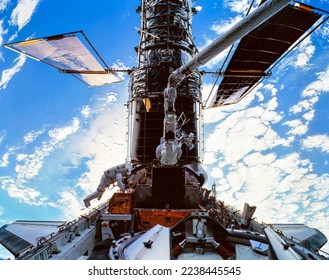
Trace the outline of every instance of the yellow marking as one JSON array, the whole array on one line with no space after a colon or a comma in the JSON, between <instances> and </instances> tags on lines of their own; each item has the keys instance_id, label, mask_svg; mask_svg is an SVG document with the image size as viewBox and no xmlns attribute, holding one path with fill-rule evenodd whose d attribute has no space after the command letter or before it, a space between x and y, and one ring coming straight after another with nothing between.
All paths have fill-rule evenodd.
<instances>
[{"instance_id":1,"label":"yellow marking","mask_svg":"<svg viewBox=\"0 0 329 280\"><path fill-rule=\"evenodd\" d=\"M151 101L149 98L144 98L143 101L145 105L146 111L149 112L152 106Z\"/></svg>"},{"instance_id":2,"label":"yellow marking","mask_svg":"<svg viewBox=\"0 0 329 280\"><path fill-rule=\"evenodd\" d=\"M15 45L22 46L26 46L38 43L39 42L43 40L41 39L33 39L35 40L30 40L18 43Z\"/></svg>"},{"instance_id":3,"label":"yellow marking","mask_svg":"<svg viewBox=\"0 0 329 280\"><path fill-rule=\"evenodd\" d=\"M313 8L309 6L303 5L305 4L298 3L297 7L306 11L312 12L313 10Z\"/></svg>"}]
</instances>

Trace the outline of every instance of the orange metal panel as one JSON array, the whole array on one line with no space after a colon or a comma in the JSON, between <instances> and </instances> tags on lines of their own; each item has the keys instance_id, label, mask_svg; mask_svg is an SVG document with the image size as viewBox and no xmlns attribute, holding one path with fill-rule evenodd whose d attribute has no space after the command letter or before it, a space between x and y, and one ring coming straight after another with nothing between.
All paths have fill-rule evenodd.
<instances>
[{"instance_id":1,"label":"orange metal panel","mask_svg":"<svg viewBox=\"0 0 329 280\"><path fill-rule=\"evenodd\" d=\"M195 212L196 210L189 209L187 210L174 210L154 209L135 209L135 215L136 223L135 225L137 230L146 230L158 224L168 227L171 227L191 213L192 211Z\"/></svg>"},{"instance_id":2,"label":"orange metal panel","mask_svg":"<svg viewBox=\"0 0 329 280\"><path fill-rule=\"evenodd\" d=\"M132 200L133 202L132 194L130 193L115 193L112 197L109 202L109 212L112 214L130 214L132 211Z\"/></svg>"}]
</instances>

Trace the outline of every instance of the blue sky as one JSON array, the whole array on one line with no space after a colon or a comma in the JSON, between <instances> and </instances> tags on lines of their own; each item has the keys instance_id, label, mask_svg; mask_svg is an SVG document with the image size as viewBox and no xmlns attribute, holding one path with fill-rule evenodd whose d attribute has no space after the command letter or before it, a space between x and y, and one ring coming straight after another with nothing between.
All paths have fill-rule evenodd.
<instances>
[{"instance_id":1,"label":"blue sky","mask_svg":"<svg viewBox=\"0 0 329 280\"><path fill-rule=\"evenodd\" d=\"M237 105L205 111L205 150L204 165L209 174L208 187L214 182L218 185L219 198L241 210L245 201L258 207L256 213L259 221L270 222L303 223L318 228L329 237L329 108L329 26L327 22L273 70L272 76L267 79ZM128 75L121 83L95 88L89 88L70 75L60 74L54 69L1 47L0 52L0 226L19 219L50 220L71 220L83 213L82 199L96 188L104 169L126 162L126 109L124 105L128 99ZM140 1L114 0L110 1L102 0L95 1L1 0L0 5L0 44L80 30L84 32L108 64L125 68L131 68L137 65L134 47L138 45L139 39L136 29L140 25L138 13L134 12ZM249 1L220 1L198 0L194 4L200 12L193 18L193 34L197 48L202 49L246 13ZM205 66L205 70L215 71L221 64L224 53ZM210 75L204 78L203 95L207 96L215 79ZM324 10L329 8L329 0L305 1ZM0 256L6 256L4 249L0 247Z\"/></svg>"}]
</instances>

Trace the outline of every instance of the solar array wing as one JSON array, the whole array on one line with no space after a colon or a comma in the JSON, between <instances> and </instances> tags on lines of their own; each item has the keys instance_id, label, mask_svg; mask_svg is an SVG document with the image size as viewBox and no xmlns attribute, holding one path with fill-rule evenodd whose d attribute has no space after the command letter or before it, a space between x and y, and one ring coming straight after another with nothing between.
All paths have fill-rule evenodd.
<instances>
[{"instance_id":1,"label":"solar array wing","mask_svg":"<svg viewBox=\"0 0 329 280\"><path fill-rule=\"evenodd\" d=\"M33 248L33 245L27 241L18 236L11 232L6 229L7 225L6 225L0 228L0 244L1 244L16 257L22 252L27 250Z\"/></svg>"},{"instance_id":2,"label":"solar array wing","mask_svg":"<svg viewBox=\"0 0 329 280\"><path fill-rule=\"evenodd\" d=\"M266 70L270 68L290 47L302 37L305 32L322 16L314 12L309 7L288 5L276 14L241 39L224 73L224 76L219 86L215 95L208 106L208 108L222 106L236 103L244 97L248 93L267 75Z\"/></svg>"},{"instance_id":3,"label":"solar array wing","mask_svg":"<svg viewBox=\"0 0 329 280\"><path fill-rule=\"evenodd\" d=\"M105 84L109 84L121 81L121 80L115 73L107 71L101 64L102 59L100 57L96 58L96 56L91 53L90 49L92 49L90 44L87 49L78 36L76 36L82 32L78 32L74 33L66 34L19 42L4 45L8 48L28 56L56 68L62 72L72 74L85 83L91 86L100 86Z\"/></svg>"}]
</instances>

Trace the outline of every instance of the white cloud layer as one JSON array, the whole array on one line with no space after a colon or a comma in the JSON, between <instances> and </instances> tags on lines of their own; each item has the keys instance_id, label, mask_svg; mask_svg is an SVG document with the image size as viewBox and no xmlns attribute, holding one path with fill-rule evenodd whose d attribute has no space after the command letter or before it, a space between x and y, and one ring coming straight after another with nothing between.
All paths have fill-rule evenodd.
<instances>
[{"instance_id":1,"label":"white cloud layer","mask_svg":"<svg viewBox=\"0 0 329 280\"><path fill-rule=\"evenodd\" d=\"M28 133L23 137L24 143L25 145L28 144L32 143L37 137L45 132L45 131L46 130L42 129L37 131L32 131Z\"/></svg>"},{"instance_id":2,"label":"white cloud layer","mask_svg":"<svg viewBox=\"0 0 329 280\"><path fill-rule=\"evenodd\" d=\"M248 10L250 5L250 1L249 0L231 1L225 0L227 1L225 1L227 5L231 10L233 12L246 14L247 10Z\"/></svg>"},{"instance_id":3,"label":"white cloud layer","mask_svg":"<svg viewBox=\"0 0 329 280\"><path fill-rule=\"evenodd\" d=\"M74 133L78 130L80 126L80 122L78 118L73 118L72 122L73 123L69 125L64 127L52 129L48 133L51 138L51 142L50 140L51 145L54 145L59 143L64 140L70 135Z\"/></svg>"},{"instance_id":4,"label":"white cloud layer","mask_svg":"<svg viewBox=\"0 0 329 280\"><path fill-rule=\"evenodd\" d=\"M0 145L2 143L6 136L6 133L4 131L0 131Z\"/></svg>"},{"instance_id":5,"label":"white cloud layer","mask_svg":"<svg viewBox=\"0 0 329 280\"><path fill-rule=\"evenodd\" d=\"M15 174L12 176L6 176L0 177L0 182L1 188L7 192L10 197L14 198L23 203L34 205L41 205L46 204L47 196L44 195L34 187L29 187L29 182L37 176L44 164L46 157L58 149L62 147L63 141L78 130L80 126L80 121L75 117L70 125L53 129L48 132L50 140L42 142L40 146L35 146L33 153L26 154L22 153L17 153L16 157ZM1 167L5 167L9 165L9 156L22 149L27 145L33 142L38 135L42 134L44 130L28 132L24 137L24 146L20 147L14 147L8 148L8 150L3 156L0 162Z\"/></svg>"},{"instance_id":6,"label":"white cloud layer","mask_svg":"<svg viewBox=\"0 0 329 280\"><path fill-rule=\"evenodd\" d=\"M304 123L300 120L296 119L294 120L288 121L282 124L290 127L290 132L289 130L288 134L293 135L298 135L300 136L306 134L308 130L308 123Z\"/></svg>"},{"instance_id":7,"label":"white cloud layer","mask_svg":"<svg viewBox=\"0 0 329 280\"><path fill-rule=\"evenodd\" d=\"M58 202L58 207L60 204L60 208L63 213L63 215L66 219L70 220L74 220L75 219L79 216L83 214L82 210L81 202L78 196L75 192L75 191L71 189L71 186L67 186L67 190L62 191L60 194L60 198Z\"/></svg>"},{"instance_id":8,"label":"white cloud layer","mask_svg":"<svg viewBox=\"0 0 329 280\"><path fill-rule=\"evenodd\" d=\"M300 44L297 50L296 61L295 59L294 66L297 67L306 67L314 54L315 50L315 46L312 44L311 37L309 36Z\"/></svg>"},{"instance_id":9,"label":"white cloud layer","mask_svg":"<svg viewBox=\"0 0 329 280\"><path fill-rule=\"evenodd\" d=\"M0 84L0 89L5 89L9 82L13 77L13 76L21 70L26 60L26 58L25 56L21 54L18 58L14 60L14 66L8 69L3 70L1 75Z\"/></svg>"},{"instance_id":10,"label":"white cloud layer","mask_svg":"<svg viewBox=\"0 0 329 280\"><path fill-rule=\"evenodd\" d=\"M3 25L4 20L2 19L0 19L0 46L2 46L3 42L3 35L5 32ZM2 52L0 52L0 61L2 58Z\"/></svg>"},{"instance_id":11,"label":"white cloud layer","mask_svg":"<svg viewBox=\"0 0 329 280\"><path fill-rule=\"evenodd\" d=\"M101 177L104 171L109 168L125 162L126 158L126 132L122 127L126 120L127 113L123 106L116 103L116 94L110 93L94 101L90 106L84 106L80 112L84 118L88 117L87 126L80 130L66 146L62 153L69 156L56 164L67 164L68 160L72 167L76 168L83 163L86 167L86 171L77 178L76 184L68 187L61 192L61 209L65 218L70 219L80 215L83 207L82 199L86 196L95 191L99 183ZM107 190L100 201L92 201L92 204L97 204L104 201L110 197L114 190Z\"/></svg>"},{"instance_id":12,"label":"white cloud layer","mask_svg":"<svg viewBox=\"0 0 329 280\"><path fill-rule=\"evenodd\" d=\"M13 178L9 177L0 177L0 185L3 190L7 192L8 196L18 200L19 202L28 204L29 205L44 205L48 198L35 189L31 187L28 187L21 182Z\"/></svg>"},{"instance_id":13,"label":"white cloud layer","mask_svg":"<svg viewBox=\"0 0 329 280\"><path fill-rule=\"evenodd\" d=\"M0 5L0 12L5 10L10 2L10 0L1 0Z\"/></svg>"},{"instance_id":14,"label":"white cloud layer","mask_svg":"<svg viewBox=\"0 0 329 280\"><path fill-rule=\"evenodd\" d=\"M49 131L50 140L47 142L43 142L41 146L34 149L34 153L26 155L25 157L21 157L20 163L16 165L15 169L17 176L18 181L23 182L26 180L29 180L37 176L39 172L43 165L45 158L56 149L60 148L64 140L69 136L74 133L79 129L80 124L79 119L75 118L72 120L72 124L60 128L56 128Z\"/></svg>"},{"instance_id":15,"label":"white cloud layer","mask_svg":"<svg viewBox=\"0 0 329 280\"><path fill-rule=\"evenodd\" d=\"M313 103L308 107L297 106L302 109L295 114L303 114L303 119L288 119L283 113L278 110L279 103L276 95L277 91L273 85L260 86L257 91L252 92L250 98L258 98L259 106L246 106L235 111L225 112L228 108L214 109L209 117L205 112L207 122L214 124L214 129L206 136L205 149L205 163L209 164L210 174L217 184L218 195L219 199L234 206L238 209L242 209L245 202L256 205L258 209L256 215L260 221L275 223L303 223L323 229L324 225L317 225L318 218L314 220L314 213L320 212L329 217L329 207L327 203L329 196L329 174L316 174L313 170L313 163L308 159L303 158L298 152L292 152L282 153L285 149L296 143L296 135L302 135L307 131L309 122L313 119L314 109ZM324 152L329 152L328 135L318 135L304 139L302 143L304 149L313 149L317 148ZM318 95L325 90L324 82L327 77L327 72L319 73L317 81L309 84L305 89L302 97L309 101L314 95L309 100L305 94L313 90ZM280 135L275 127L278 123L286 125L291 128L286 135ZM276 149L280 149L280 153L276 153Z\"/></svg>"},{"instance_id":16,"label":"white cloud layer","mask_svg":"<svg viewBox=\"0 0 329 280\"><path fill-rule=\"evenodd\" d=\"M8 152L6 152L2 157L0 160L0 167L4 167L8 166L9 162L9 157L10 153Z\"/></svg>"},{"instance_id":17,"label":"white cloud layer","mask_svg":"<svg viewBox=\"0 0 329 280\"><path fill-rule=\"evenodd\" d=\"M321 151L327 153L329 153L329 137L326 135L316 135L312 136L309 136L305 139L302 142L302 147L307 150L319 149Z\"/></svg>"},{"instance_id":18,"label":"white cloud layer","mask_svg":"<svg viewBox=\"0 0 329 280\"><path fill-rule=\"evenodd\" d=\"M325 71L318 73L316 80L307 85L303 91L301 95L301 100L295 105L290 108L289 112L296 116L296 119L292 119L282 124L286 125L291 128L288 134L293 135L297 135L301 136L306 134L310 123L313 119L315 115L315 106L319 101L322 94L329 92L329 66Z\"/></svg>"},{"instance_id":19,"label":"white cloud layer","mask_svg":"<svg viewBox=\"0 0 329 280\"><path fill-rule=\"evenodd\" d=\"M222 20L218 23L213 24L211 28L211 30L216 31L214 32L218 35L222 35L223 34L231 28L240 21L241 21L243 17L239 15L237 17L231 18L227 20Z\"/></svg>"},{"instance_id":20,"label":"white cloud layer","mask_svg":"<svg viewBox=\"0 0 329 280\"><path fill-rule=\"evenodd\" d=\"M126 159L126 131L122 129L122 124L124 124L126 120L127 114L123 107L114 103L116 100L113 94L109 94L108 96L97 102L103 103L103 107L98 108L91 108L91 114L93 114L90 120L88 127L79 133L79 141L67 147L72 155L72 161L80 162L84 158L90 158L87 162L88 170L80 179L78 183L80 188L84 190L86 193L95 190L98 184L103 171L113 166L124 163ZM106 99L108 103L104 102Z\"/></svg>"},{"instance_id":21,"label":"white cloud layer","mask_svg":"<svg viewBox=\"0 0 329 280\"><path fill-rule=\"evenodd\" d=\"M22 145L18 147L10 147L0 160L0 167L7 167L11 164L15 166L15 175L0 177L0 186L11 197L16 199L22 203L33 205L50 205L60 209L67 220L80 215L83 207L82 198L94 191L97 187L104 170L116 165L124 163L126 159L126 131L121 128L126 121L127 113L123 105L116 105L117 98L115 93L108 93L93 101L88 105L83 106L80 112L82 114L72 119L71 123L65 126L54 128L48 131L44 129L30 131L24 135ZM78 176L75 182L70 179L71 185L65 186L59 185L56 193L60 196L60 204L53 203L43 191L38 182L34 188L31 183L37 179L42 180L41 170L46 167L47 177L53 176L48 172L53 172L56 181L62 180L57 175L59 170L62 177L80 167L85 166L86 171ZM45 139L39 144L34 140L42 134ZM102 201L109 198L111 192L107 192ZM24 152L29 147L33 147L31 152Z\"/></svg>"},{"instance_id":22,"label":"white cloud layer","mask_svg":"<svg viewBox=\"0 0 329 280\"><path fill-rule=\"evenodd\" d=\"M10 24L13 25L18 26L18 31L19 31L30 21L32 16L35 11L40 0L19 0L17 5L15 9L12 12L10 20Z\"/></svg>"}]
</instances>

